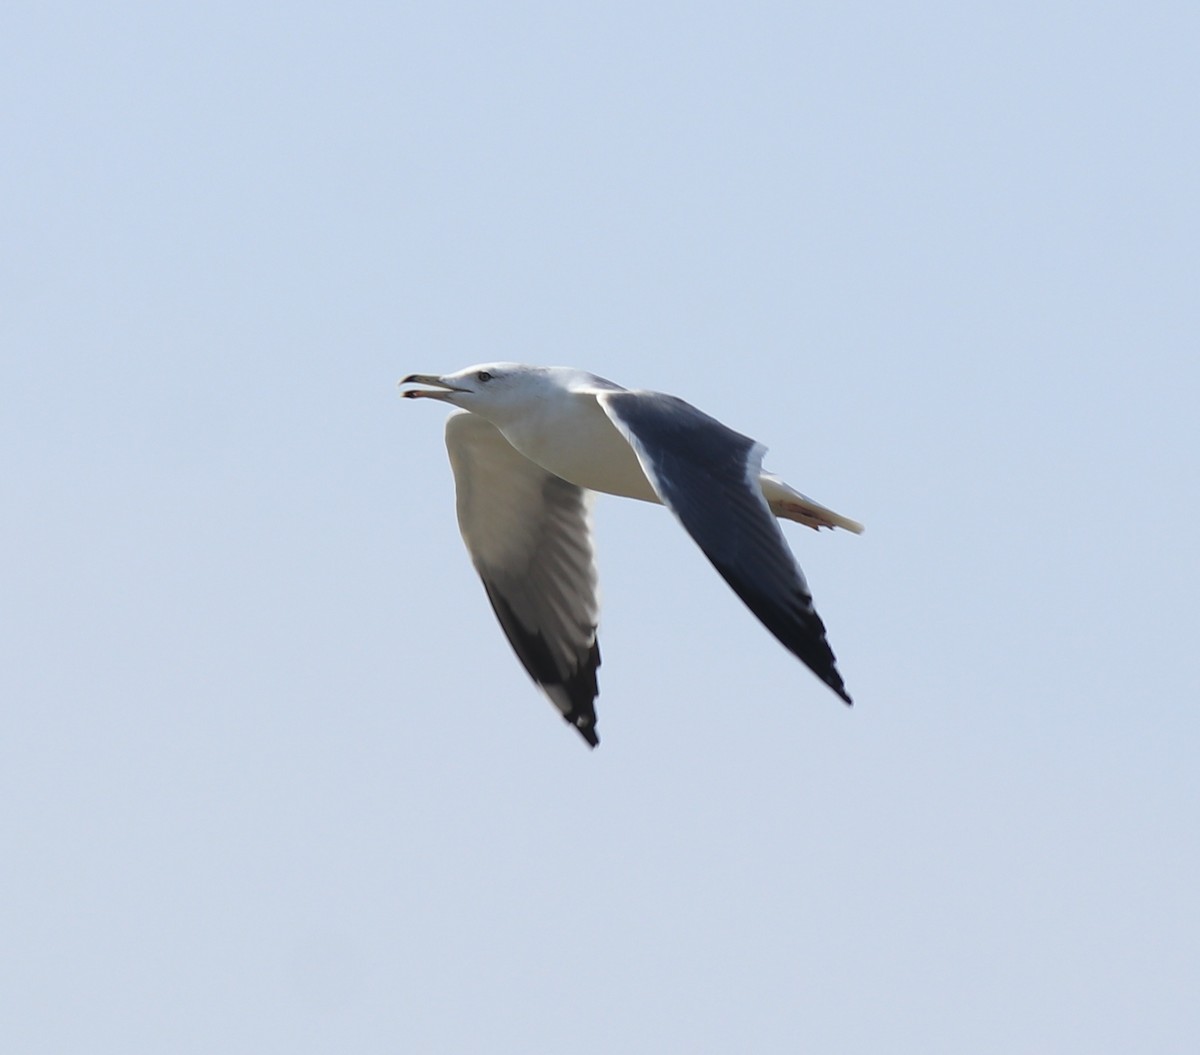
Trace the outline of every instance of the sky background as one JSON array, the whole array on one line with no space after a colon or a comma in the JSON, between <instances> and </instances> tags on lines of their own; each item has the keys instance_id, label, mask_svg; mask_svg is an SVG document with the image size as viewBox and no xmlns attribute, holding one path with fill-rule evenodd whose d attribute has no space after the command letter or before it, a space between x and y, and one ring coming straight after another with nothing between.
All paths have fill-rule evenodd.
<instances>
[{"instance_id":1,"label":"sky background","mask_svg":"<svg viewBox=\"0 0 1200 1055\"><path fill-rule=\"evenodd\" d=\"M764 1052L1190 1052L1200 1039L1200 736L1196 542L1200 374L1200 14L1194 3L180 3L10 3L0 12L0 485L0 1045L12 1053ZM528 680L498 629L458 537L439 406L399 400L397 378L501 359L579 366L628 386L672 391L768 445L768 468L868 528L862 538L787 528L857 706L847 710L751 617L663 509L602 497L595 510L603 592L600 748L590 753Z\"/></svg>"}]
</instances>

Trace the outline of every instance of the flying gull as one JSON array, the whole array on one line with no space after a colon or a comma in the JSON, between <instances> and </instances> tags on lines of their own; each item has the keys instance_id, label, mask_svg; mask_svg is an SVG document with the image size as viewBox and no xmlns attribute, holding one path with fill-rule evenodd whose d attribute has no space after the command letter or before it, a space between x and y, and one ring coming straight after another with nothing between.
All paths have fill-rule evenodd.
<instances>
[{"instance_id":1,"label":"flying gull","mask_svg":"<svg viewBox=\"0 0 1200 1055\"><path fill-rule=\"evenodd\" d=\"M462 408L447 419L446 441L456 484L458 521L466 546L501 626L527 672L591 747L599 743L596 731L598 597L590 518L592 492L602 492L666 505L725 580L771 633L844 701L851 704L803 574L774 518L786 518L816 529L840 527L859 534L863 527L806 497L760 467L766 448L672 395L626 389L594 375L570 368L491 362L446 375L411 374L400 383L428 386L404 390L404 397L436 399Z\"/></svg>"}]
</instances>

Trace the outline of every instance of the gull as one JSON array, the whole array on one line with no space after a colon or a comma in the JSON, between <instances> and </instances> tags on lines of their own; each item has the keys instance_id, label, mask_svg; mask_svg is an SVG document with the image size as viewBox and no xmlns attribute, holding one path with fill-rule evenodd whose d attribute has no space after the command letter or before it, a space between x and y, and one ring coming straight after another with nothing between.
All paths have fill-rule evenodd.
<instances>
[{"instance_id":1,"label":"gull","mask_svg":"<svg viewBox=\"0 0 1200 1055\"><path fill-rule=\"evenodd\" d=\"M457 515L461 534L499 622L522 665L566 720L592 748L600 742L596 729L599 603L591 524L592 494L601 492L663 505L676 517L715 568L764 626L847 704L851 704L803 573L788 547L776 518L861 533L863 526L820 505L761 468L766 448L676 397L650 391L630 390L578 369L501 362L475 365L447 375L411 374L399 383L427 386L403 390L403 397L439 400L459 408L446 422L446 443L455 480Z\"/></svg>"}]
</instances>

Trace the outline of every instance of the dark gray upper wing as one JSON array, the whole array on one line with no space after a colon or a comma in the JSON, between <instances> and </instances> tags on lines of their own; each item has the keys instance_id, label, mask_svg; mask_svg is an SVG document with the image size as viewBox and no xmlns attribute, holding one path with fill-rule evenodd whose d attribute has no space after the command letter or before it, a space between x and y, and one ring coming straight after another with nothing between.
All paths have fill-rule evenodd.
<instances>
[{"instance_id":1,"label":"dark gray upper wing","mask_svg":"<svg viewBox=\"0 0 1200 1055\"><path fill-rule=\"evenodd\" d=\"M600 661L596 630L598 617L597 580L591 539L588 492L551 474L517 452L491 423L466 412L453 414L446 423L446 442L456 482L458 520L461 533L499 621L523 666L569 722L592 747L598 745L594 700L598 694L597 671Z\"/></svg>"},{"instance_id":2,"label":"dark gray upper wing","mask_svg":"<svg viewBox=\"0 0 1200 1055\"><path fill-rule=\"evenodd\" d=\"M761 491L758 479L765 448L677 398L654 392L597 392L597 400L633 448L646 475L665 505L674 513L716 569L766 627L847 703L851 704L805 580Z\"/></svg>"}]
</instances>

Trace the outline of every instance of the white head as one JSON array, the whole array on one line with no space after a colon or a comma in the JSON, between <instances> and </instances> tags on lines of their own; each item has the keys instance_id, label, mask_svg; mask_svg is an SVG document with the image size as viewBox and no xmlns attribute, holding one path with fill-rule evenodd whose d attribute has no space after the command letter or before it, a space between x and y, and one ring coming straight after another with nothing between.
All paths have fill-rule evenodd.
<instances>
[{"instance_id":1,"label":"white head","mask_svg":"<svg viewBox=\"0 0 1200 1055\"><path fill-rule=\"evenodd\" d=\"M401 394L407 398L426 398L439 400L478 414L497 425L521 416L531 403L548 398L563 391L566 379L578 372L562 368L535 366L506 362L473 365L448 375L412 374L404 378L399 384L420 384L434 387L422 389L407 389Z\"/></svg>"}]
</instances>

